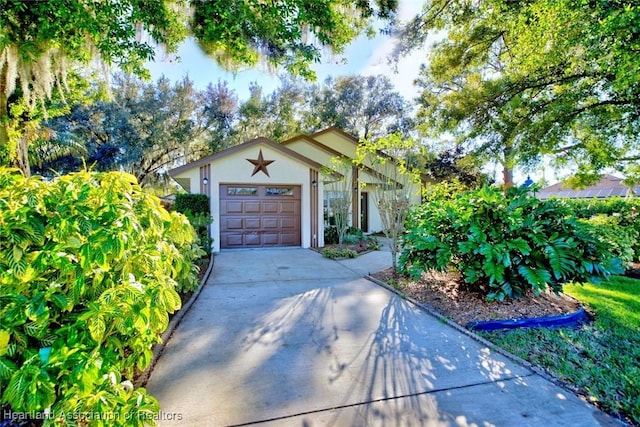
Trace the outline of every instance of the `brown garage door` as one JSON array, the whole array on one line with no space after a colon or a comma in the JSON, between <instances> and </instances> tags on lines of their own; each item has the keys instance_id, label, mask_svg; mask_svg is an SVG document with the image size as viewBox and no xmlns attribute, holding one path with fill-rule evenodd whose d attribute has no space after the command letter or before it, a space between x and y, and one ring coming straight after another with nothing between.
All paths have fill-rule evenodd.
<instances>
[{"instance_id":1,"label":"brown garage door","mask_svg":"<svg viewBox=\"0 0 640 427\"><path fill-rule=\"evenodd\" d=\"M220 227L221 248L239 248L281 246L301 246L301 207L300 186L249 185L243 184L221 184L220 189Z\"/></svg>"}]
</instances>

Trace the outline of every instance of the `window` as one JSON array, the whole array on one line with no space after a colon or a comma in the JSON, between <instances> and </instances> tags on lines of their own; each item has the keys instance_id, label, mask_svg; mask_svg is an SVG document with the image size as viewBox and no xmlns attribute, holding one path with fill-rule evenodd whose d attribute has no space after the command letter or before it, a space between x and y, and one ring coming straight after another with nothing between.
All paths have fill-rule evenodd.
<instances>
[{"instance_id":1,"label":"window","mask_svg":"<svg viewBox=\"0 0 640 427\"><path fill-rule=\"evenodd\" d=\"M351 198L349 193L334 191L325 191L324 196L323 205L325 226L334 226L336 222L336 215L349 215L351 208Z\"/></svg>"},{"instance_id":2,"label":"window","mask_svg":"<svg viewBox=\"0 0 640 427\"><path fill-rule=\"evenodd\" d=\"M269 196L293 196L294 194L293 188L287 187L267 187L266 190L266 195Z\"/></svg>"},{"instance_id":3,"label":"window","mask_svg":"<svg viewBox=\"0 0 640 427\"><path fill-rule=\"evenodd\" d=\"M227 195L234 196L253 196L257 195L257 187L228 187L227 190Z\"/></svg>"}]
</instances>

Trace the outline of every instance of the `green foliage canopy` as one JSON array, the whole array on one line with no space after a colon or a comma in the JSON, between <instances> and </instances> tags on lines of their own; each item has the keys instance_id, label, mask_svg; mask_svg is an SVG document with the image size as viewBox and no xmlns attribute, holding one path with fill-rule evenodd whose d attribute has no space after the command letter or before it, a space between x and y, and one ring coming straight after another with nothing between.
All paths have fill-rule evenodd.
<instances>
[{"instance_id":1,"label":"green foliage canopy","mask_svg":"<svg viewBox=\"0 0 640 427\"><path fill-rule=\"evenodd\" d=\"M400 127L407 134L412 124L410 103L397 93L387 76L347 77L327 80L319 84L311 84L292 77L282 81L282 85L266 95L258 84L250 84L250 97L240 103L236 94L223 81L199 91L187 77L173 84L164 77L150 83L132 76L119 73L113 76L111 87L112 98L74 104L68 112L42 122L42 128L49 131L29 146L32 172L48 176L80 170L87 165L98 171L121 170L135 175L142 186L161 185L167 168L177 161L189 162L260 135L280 142L301 133L310 133L332 126L337 126L354 135L369 135L372 140Z\"/></svg>"},{"instance_id":2,"label":"green foliage canopy","mask_svg":"<svg viewBox=\"0 0 640 427\"><path fill-rule=\"evenodd\" d=\"M166 169L174 164L177 158L183 158L187 163L209 153L209 137L215 126L209 127L212 122L220 123L212 116L221 112L214 105L220 100L213 96L218 88L210 87L203 91L198 91L187 77L173 84L165 77L149 84L132 76L117 74L113 80L111 99L74 105L69 114L44 121L43 126L49 128L56 135L69 135L80 143L85 150L34 163L34 171L44 175L50 175L53 169L57 174L80 170L86 165L97 171L120 170L133 174L143 186L154 185L166 178ZM60 141L47 145L60 146ZM224 118L220 116L220 122L224 122ZM38 146L33 144L31 149Z\"/></svg>"},{"instance_id":3,"label":"green foliage canopy","mask_svg":"<svg viewBox=\"0 0 640 427\"><path fill-rule=\"evenodd\" d=\"M339 53L350 41L367 28L370 18L376 14L384 19L392 19L398 1L378 0L372 3L368 1L326 0L319 1L289 0L272 4L251 1L153 0L109 0L98 2L83 0L50 0L33 2L0 0L0 150L25 151L25 147L9 147L9 141L13 139L26 146L27 142L11 132L9 112L13 104L22 103L33 109L36 103L49 99L55 87L63 94L66 89L66 74L73 65L86 66L96 60L108 65L115 65L126 72L144 76L149 75L143 65L154 58L156 44L161 44L168 53L175 52L179 44L191 33L206 52L212 55L224 66L255 65L262 57L272 66L282 66L293 74L313 78L309 65L320 58L322 45ZM19 99L9 99L14 93ZM23 170L28 173L28 167L23 164ZM17 157L15 152L8 157Z\"/></svg>"},{"instance_id":4,"label":"green foliage canopy","mask_svg":"<svg viewBox=\"0 0 640 427\"><path fill-rule=\"evenodd\" d=\"M209 196L202 194L178 193L175 199L174 210L183 214L189 212L195 215L201 214L210 215L210 207Z\"/></svg>"},{"instance_id":5,"label":"green foliage canopy","mask_svg":"<svg viewBox=\"0 0 640 427\"><path fill-rule=\"evenodd\" d=\"M63 176L47 183L35 177L27 179L17 171L0 168L0 393L2 401L18 412L40 412L49 407L54 417L65 414L122 414L118 425L142 425L149 422L158 410L157 402L141 388L132 385L134 370L144 370L152 360L152 348L168 325L168 314L180 308L181 302L177 292L197 287L197 272L193 261L203 253L195 244L195 232L184 216L166 211L157 198L143 191L132 176L116 172L102 173L82 172ZM113 425L113 420L97 420L94 425Z\"/></svg>"},{"instance_id":6,"label":"green foliage canopy","mask_svg":"<svg viewBox=\"0 0 640 427\"><path fill-rule=\"evenodd\" d=\"M412 104L396 91L389 77L384 75L374 75L370 76L347 76L327 79L321 84L316 84L308 88L305 94L307 104L303 111L302 120L307 131L314 131L331 126L335 126L359 138L368 139L375 139L383 137L390 133L400 132L407 137L414 125Z\"/></svg>"},{"instance_id":7,"label":"green foliage canopy","mask_svg":"<svg viewBox=\"0 0 640 427\"><path fill-rule=\"evenodd\" d=\"M343 0L322 0L318 1L296 0L275 3L240 0L231 2L195 0L191 2L194 9L191 25L192 33L205 52L215 57L223 65L232 66L238 64L255 65L261 57L266 57L271 64L284 66L291 74L314 77L313 71L309 69L309 64L320 59L321 54L319 47L310 40L314 37L320 45L331 47L339 52L367 26L366 18L372 16L374 11L368 0L355 2ZM390 18L397 6L397 1L377 1L377 12L380 17Z\"/></svg>"},{"instance_id":8,"label":"green foliage canopy","mask_svg":"<svg viewBox=\"0 0 640 427\"><path fill-rule=\"evenodd\" d=\"M640 76L637 65L640 61L640 4L630 1L580 0L537 0L518 2L505 0L471 1L430 0L426 2L423 13L412 21L406 28L399 54L403 54L422 44L430 31L439 31L446 36L435 44L424 67L420 83L423 88L421 116L425 122L425 130L439 136L452 131L461 143L483 158L497 159L505 169L505 183L509 180L514 167L533 165L546 155L552 156L558 166L577 165L579 177L586 183L604 168L611 166L623 169L640 158L638 142L640 119Z\"/></svg>"}]
</instances>

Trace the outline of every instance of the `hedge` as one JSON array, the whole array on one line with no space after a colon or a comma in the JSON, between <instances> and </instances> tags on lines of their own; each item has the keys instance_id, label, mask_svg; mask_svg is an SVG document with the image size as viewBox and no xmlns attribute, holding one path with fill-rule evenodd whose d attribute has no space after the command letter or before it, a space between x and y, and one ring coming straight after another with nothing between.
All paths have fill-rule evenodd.
<instances>
[{"instance_id":1,"label":"hedge","mask_svg":"<svg viewBox=\"0 0 640 427\"><path fill-rule=\"evenodd\" d=\"M45 417L44 425L76 425L67 415L78 416L78 425L106 426L118 425L135 426L152 424L159 410L157 401L143 389L133 386L135 372L146 368L152 360L152 346L160 341L160 335L168 326L168 314L180 308L181 302L178 292L194 289L198 284L197 269L193 261L203 254L196 244L195 232L184 215L164 210L158 198L143 191L132 175L114 172L104 173L82 172L61 176L48 183L37 177L25 178L18 170L0 168L0 393L3 404L8 404L13 411Z\"/></svg>"}]
</instances>

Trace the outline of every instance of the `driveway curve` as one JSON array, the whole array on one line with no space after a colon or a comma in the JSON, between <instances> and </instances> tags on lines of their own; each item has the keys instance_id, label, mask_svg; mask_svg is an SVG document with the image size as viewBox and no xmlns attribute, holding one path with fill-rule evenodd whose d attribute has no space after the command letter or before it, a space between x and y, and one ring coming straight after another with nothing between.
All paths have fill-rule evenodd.
<instances>
[{"instance_id":1,"label":"driveway curve","mask_svg":"<svg viewBox=\"0 0 640 427\"><path fill-rule=\"evenodd\" d=\"M419 307L362 276L389 267L390 255L386 252L372 252L352 260L336 261L326 259L313 250L295 249L224 251L216 256L213 271L202 291L169 340L148 381L147 390L159 400L161 407L158 422L160 426L485 426L594 426L619 424L574 395L513 360L494 351L469 335L435 318Z\"/></svg>"}]
</instances>

